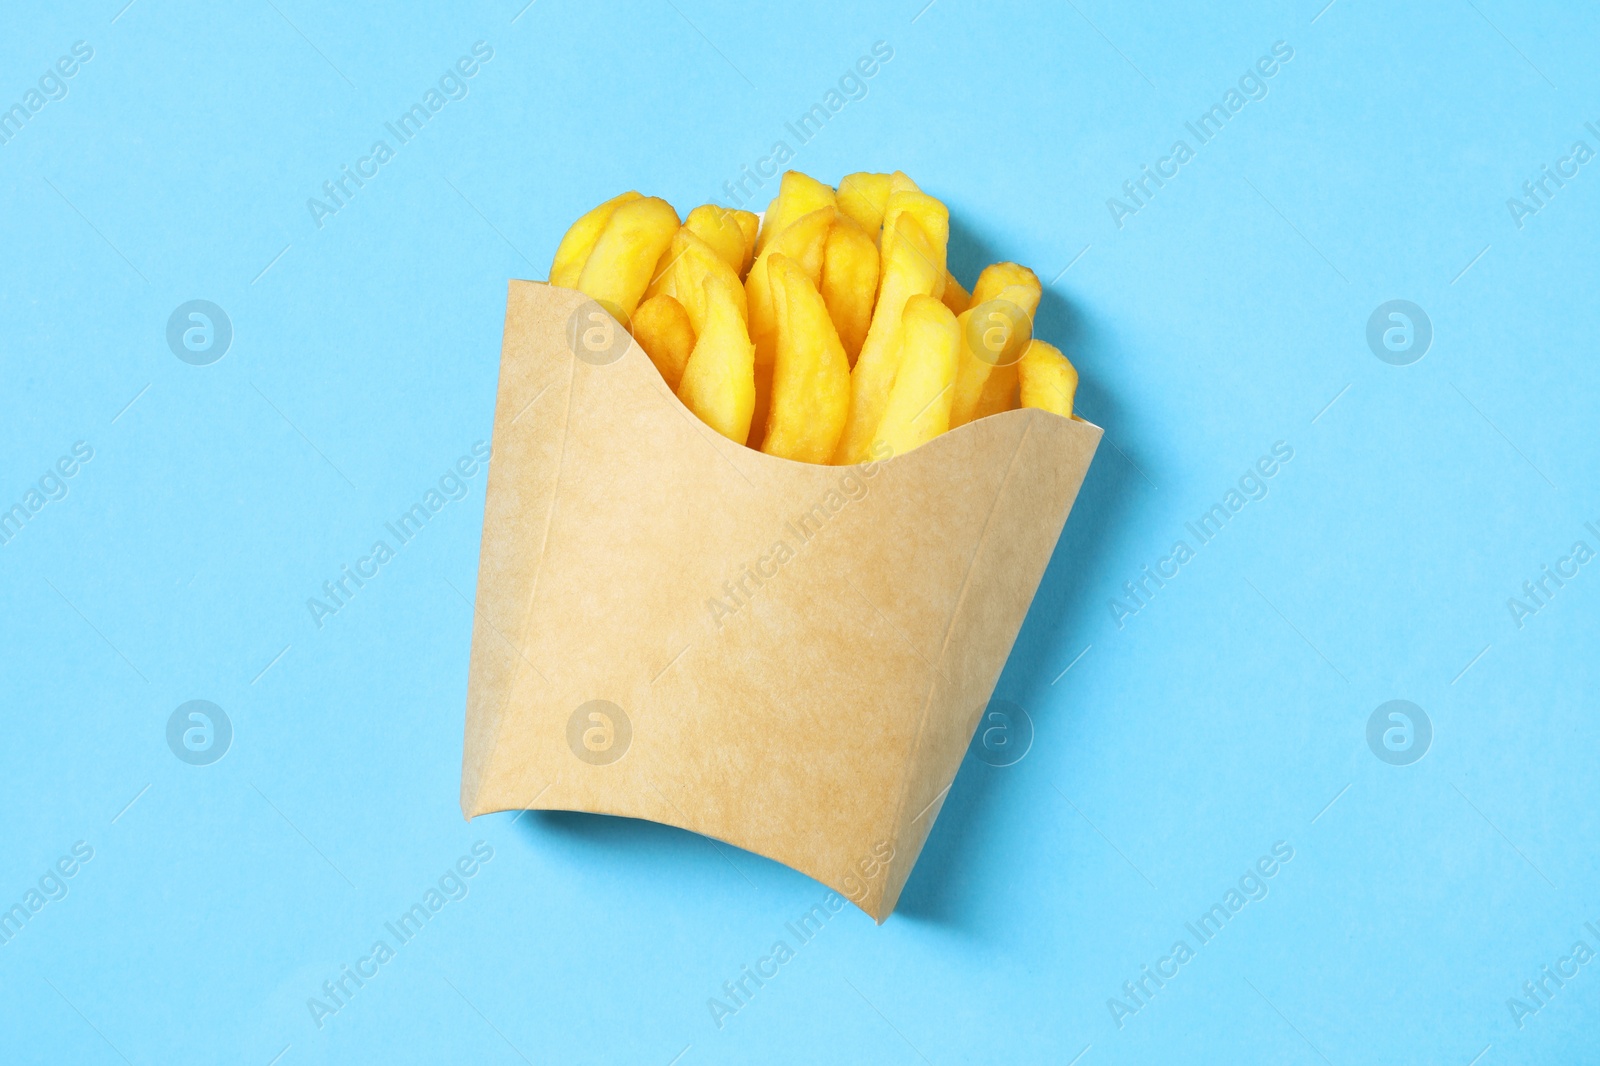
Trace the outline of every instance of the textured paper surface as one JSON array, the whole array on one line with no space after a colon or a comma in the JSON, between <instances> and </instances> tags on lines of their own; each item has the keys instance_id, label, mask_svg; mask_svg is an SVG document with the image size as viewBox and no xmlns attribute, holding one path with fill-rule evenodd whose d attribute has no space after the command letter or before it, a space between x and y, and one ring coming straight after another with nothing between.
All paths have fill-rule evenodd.
<instances>
[{"instance_id":1,"label":"textured paper surface","mask_svg":"<svg viewBox=\"0 0 1600 1066\"><path fill-rule=\"evenodd\" d=\"M645 818L702 833L782 862L836 889L880 922L893 910L997 681L1102 433L1096 426L1034 410L1011 411L958 428L907 454L859 467L820 467L767 456L722 438L683 407L629 336L579 292L514 280L509 291L482 544L467 704L461 802L466 816L511 809L561 809Z\"/></svg>"}]
</instances>

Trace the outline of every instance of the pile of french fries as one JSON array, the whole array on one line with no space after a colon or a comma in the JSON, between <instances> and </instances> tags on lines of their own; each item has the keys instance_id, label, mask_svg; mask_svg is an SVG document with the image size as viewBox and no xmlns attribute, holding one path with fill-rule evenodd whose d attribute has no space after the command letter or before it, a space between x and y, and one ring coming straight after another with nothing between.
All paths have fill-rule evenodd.
<instances>
[{"instance_id":1,"label":"pile of french fries","mask_svg":"<svg viewBox=\"0 0 1600 1066\"><path fill-rule=\"evenodd\" d=\"M1042 288L1033 270L1010 262L984 268L970 294L947 269L948 209L902 173L851 173L835 189L797 171L788 171L763 217L713 204L698 206L683 221L665 200L627 191L591 210L570 227L556 251L548 283L582 291L627 327L683 403L719 434L772 455L810 463L853 464L902 454L950 429L1021 405L1071 417L1078 372L1057 348L1031 336Z\"/></svg>"}]
</instances>

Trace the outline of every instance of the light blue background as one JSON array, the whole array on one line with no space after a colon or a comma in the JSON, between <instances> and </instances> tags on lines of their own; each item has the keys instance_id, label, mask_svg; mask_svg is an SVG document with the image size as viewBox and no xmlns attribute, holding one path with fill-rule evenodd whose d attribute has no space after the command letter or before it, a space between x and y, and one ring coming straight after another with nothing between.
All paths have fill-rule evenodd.
<instances>
[{"instance_id":1,"label":"light blue background","mask_svg":"<svg viewBox=\"0 0 1600 1066\"><path fill-rule=\"evenodd\" d=\"M1519 1029L1505 1002L1600 923L1594 657L1600 564L1589 564L1519 629L1506 601L1600 522L1595 291L1600 162L1591 162L1519 229L1505 203L1600 121L1600 18L1556 0L1317 1L1192 5L907 3L758 6L684 0L628 5L516 0L425 6L111 1L10 7L0 39L0 105L10 106L79 39L95 56L0 152L0 506L8 507L80 439L95 456L1 552L0 905L10 906L80 839L95 855L0 953L0 1059L58 1063L612 1062L1537 1063L1600 1062L1600 963L1590 963ZM320 630L304 604L490 430L507 277L541 277L565 225L597 200L634 186L689 210L783 138L814 176L903 168L952 207L952 263L966 282L995 258L1031 263L1048 285L1039 325L1081 369L1080 410L1108 431L998 690L1035 723L1032 750L1005 769L969 755L897 911L882 928L847 908L719 1030L706 1005L825 891L775 863L665 827L576 815L498 815L463 824L456 799L484 475ZM455 100L319 230L305 203L480 39L495 53ZM1295 850L1269 887L1119 1030L1106 1005L1279 840ZM1105 205L1279 40L1295 54L1230 124L1119 230ZM479 839L495 857L319 1031L305 1005ZM1279 440L1295 452L1270 486L1120 629L1107 605ZM164 741L168 715L189 699L214 700L234 723L233 748L213 766L180 763ZM1432 749L1414 766L1389 766L1366 746L1367 717L1389 699L1414 700L1433 721ZM167 316L191 298L225 307L236 334L222 361L196 368L167 349ZM1436 337L1414 366L1381 363L1364 341L1372 309L1397 297L1425 308ZM809 145L784 131L878 40L895 55Z\"/></svg>"}]
</instances>

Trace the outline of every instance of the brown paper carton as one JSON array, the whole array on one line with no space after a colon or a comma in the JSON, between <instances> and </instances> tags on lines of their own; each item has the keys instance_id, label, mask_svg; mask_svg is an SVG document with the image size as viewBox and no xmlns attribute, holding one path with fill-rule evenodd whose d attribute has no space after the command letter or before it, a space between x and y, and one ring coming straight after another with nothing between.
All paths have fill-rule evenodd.
<instances>
[{"instance_id":1,"label":"brown paper carton","mask_svg":"<svg viewBox=\"0 0 1600 1066\"><path fill-rule=\"evenodd\" d=\"M809 465L769 456L726 440L687 411L625 331L580 293L531 282L510 282L483 533L467 705L461 804L466 816L511 809L560 809L644 818L705 834L784 863L834 888L880 922L893 910L997 681L1102 433L1092 424L1023 408L968 424L906 454L856 467Z\"/></svg>"}]
</instances>

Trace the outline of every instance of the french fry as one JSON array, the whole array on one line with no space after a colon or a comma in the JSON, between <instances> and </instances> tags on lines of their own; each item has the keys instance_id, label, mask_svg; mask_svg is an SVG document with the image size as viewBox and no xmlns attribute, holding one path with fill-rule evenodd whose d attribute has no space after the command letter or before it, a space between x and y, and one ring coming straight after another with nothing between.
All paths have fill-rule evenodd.
<instances>
[{"instance_id":1,"label":"french fry","mask_svg":"<svg viewBox=\"0 0 1600 1066\"><path fill-rule=\"evenodd\" d=\"M749 310L750 337L756 348L756 397L751 436L752 446L759 448L762 443L770 397L771 371L776 353L776 317L768 272L771 255L781 254L795 261L814 285L820 286L827 237L837 216L837 210L831 206L820 209L798 219L766 249L759 253L745 281Z\"/></svg>"},{"instance_id":2,"label":"french fry","mask_svg":"<svg viewBox=\"0 0 1600 1066\"><path fill-rule=\"evenodd\" d=\"M856 221L842 214L830 230L825 247L820 289L840 341L853 366L870 325L877 289L879 270L879 255L876 241Z\"/></svg>"},{"instance_id":3,"label":"french fry","mask_svg":"<svg viewBox=\"0 0 1600 1066\"><path fill-rule=\"evenodd\" d=\"M892 247L895 237L894 225L901 214L909 214L916 219L932 252L931 263L936 273L936 285L931 295L941 297L949 275L946 267L946 251L949 233L949 211L939 200L918 191L906 190L892 192L887 202L880 241L880 254L886 261L892 253Z\"/></svg>"},{"instance_id":4,"label":"french fry","mask_svg":"<svg viewBox=\"0 0 1600 1066\"><path fill-rule=\"evenodd\" d=\"M627 191L597 206L578 219L569 229L558 246L549 274L549 284L576 289L583 267L611 216L621 204L642 198L637 191Z\"/></svg>"},{"instance_id":5,"label":"french fry","mask_svg":"<svg viewBox=\"0 0 1600 1066\"><path fill-rule=\"evenodd\" d=\"M771 366L775 352L775 320L768 271L770 256L781 253L799 264L813 284L820 285L827 239L838 214L834 208L826 206L795 221L776 242L758 254L745 282L750 312L751 336L757 347L757 361L759 365Z\"/></svg>"},{"instance_id":6,"label":"french fry","mask_svg":"<svg viewBox=\"0 0 1600 1066\"><path fill-rule=\"evenodd\" d=\"M945 288L941 298L946 307L958 316L970 308L972 299L971 295L947 268Z\"/></svg>"},{"instance_id":7,"label":"french fry","mask_svg":"<svg viewBox=\"0 0 1600 1066\"><path fill-rule=\"evenodd\" d=\"M649 196L620 204L610 216L584 265L575 287L595 300L626 325L644 294L659 260L671 243L679 227L678 215L666 201Z\"/></svg>"},{"instance_id":8,"label":"french fry","mask_svg":"<svg viewBox=\"0 0 1600 1066\"><path fill-rule=\"evenodd\" d=\"M957 318L960 335L960 353L950 425L953 429L974 419L986 384L998 367L1013 365L1032 337L1032 317L1026 308L1036 305L1038 294L1025 285L1011 285L1001 290L993 299L974 304Z\"/></svg>"},{"instance_id":9,"label":"french fry","mask_svg":"<svg viewBox=\"0 0 1600 1066\"><path fill-rule=\"evenodd\" d=\"M768 205L755 246L755 253L758 257L769 245L791 225L803 217L823 208L833 208L837 204L833 188L797 171L786 171L782 177L778 196Z\"/></svg>"},{"instance_id":10,"label":"french fry","mask_svg":"<svg viewBox=\"0 0 1600 1066\"><path fill-rule=\"evenodd\" d=\"M754 395L751 428L746 444L756 450L761 450L764 444L767 425L769 419L773 378L773 365L764 366L757 364L754 369Z\"/></svg>"},{"instance_id":11,"label":"french fry","mask_svg":"<svg viewBox=\"0 0 1600 1066\"><path fill-rule=\"evenodd\" d=\"M909 209L919 210L919 219L926 233L942 248L948 244L948 211L942 203L929 197L935 207L903 197L896 204L895 211L890 210L890 198L897 194L922 192L918 184L902 171L896 171L890 175L867 175L887 179L881 184L887 191L877 203L877 216L883 225L892 225L895 216L899 211ZM972 297L950 271L946 268L944 286L940 294L942 300L956 316L969 308Z\"/></svg>"},{"instance_id":12,"label":"french fry","mask_svg":"<svg viewBox=\"0 0 1600 1066\"><path fill-rule=\"evenodd\" d=\"M1072 417L1078 374L1071 362L1054 346L1039 340L1032 340L1018 363L1021 406L1043 409L1067 418Z\"/></svg>"},{"instance_id":13,"label":"french fry","mask_svg":"<svg viewBox=\"0 0 1600 1066\"><path fill-rule=\"evenodd\" d=\"M851 402L846 426L832 461L839 465L861 462L866 458L889 400L901 359L902 318L907 302L915 295L934 295L943 275L935 265L936 253L913 212L904 212L896 222L895 235L882 262L880 287L871 325L851 375Z\"/></svg>"},{"instance_id":14,"label":"french fry","mask_svg":"<svg viewBox=\"0 0 1600 1066\"><path fill-rule=\"evenodd\" d=\"M1034 293L1030 315L1036 310L1042 292L1042 288L1036 274L1030 268L1009 262L990 264L982 271L972 291L972 301L976 303L994 299L1008 286L1024 286Z\"/></svg>"},{"instance_id":15,"label":"french fry","mask_svg":"<svg viewBox=\"0 0 1600 1066\"><path fill-rule=\"evenodd\" d=\"M835 330L823 297L799 263L781 254L771 256L768 270L777 322L777 351L772 373L770 409L761 451L801 462L826 463L832 456L847 417L850 394L850 368L845 350Z\"/></svg>"},{"instance_id":16,"label":"french fry","mask_svg":"<svg viewBox=\"0 0 1600 1066\"><path fill-rule=\"evenodd\" d=\"M1014 263L997 263L985 268L973 290L973 302L982 303L997 298L1003 290L1014 285L1020 287L1026 295L1026 300L1013 300L1031 322L1036 313L1042 292L1038 279L1032 270ZM1015 408L1018 402L1018 376L1015 359L1021 355L1019 347L1014 355L1007 353L1009 358L992 367L972 416L975 419Z\"/></svg>"},{"instance_id":17,"label":"french fry","mask_svg":"<svg viewBox=\"0 0 1600 1066\"><path fill-rule=\"evenodd\" d=\"M1017 368L1014 364L1009 367L997 368L990 374L973 415L974 420L1017 408L1019 404Z\"/></svg>"},{"instance_id":18,"label":"french fry","mask_svg":"<svg viewBox=\"0 0 1600 1066\"><path fill-rule=\"evenodd\" d=\"M885 445L890 456L902 455L948 430L957 363L958 335L956 316L934 296L917 294L907 301L903 315L901 364L881 420L874 435L874 454L882 454Z\"/></svg>"},{"instance_id":19,"label":"french fry","mask_svg":"<svg viewBox=\"0 0 1600 1066\"><path fill-rule=\"evenodd\" d=\"M703 330L707 307L705 278L715 273L738 287L739 280L736 272L713 247L693 233L686 225L677 231L658 265L658 273L644 293L647 298L663 294L673 296L683 307L697 336ZM742 289L736 298L742 316L746 314L746 299Z\"/></svg>"},{"instance_id":20,"label":"french fry","mask_svg":"<svg viewBox=\"0 0 1600 1066\"><path fill-rule=\"evenodd\" d=\"M876 241L882 226L883 218L891 188L892 176L888 174L862 172L846 175L839 184L837 195L837 205L840 212L854 220Z\"/></svg>"},{"instance_id":21,"label":"french fry","mask_svg":"<svg viewBox=\"0 0 1600 1066\"><path fill-rule=\"evenodd\" d=\"M745 321L738 308L738 284L721 273L710 273L703 280L707 312L704 329L700 331L678 387L678 396L693 413L719 433L743 445L748 438L754 402L754 352Z\"/></svg>"},{"instance_id":22,"label":"french fry","mask_svg":"<svg viewBox=\"0 0 1600 1066\"><path fill-rule=\"evenodd\" d=\"M671 389L676 392L696 341L696 335L687 312L675 297L662 293L644 300L635 311L632 322L632 334L649 357Z\"/></svg>"},{"instance_id":23,"label":"french fry","mask_svg":"<svg viewBox=\"0 0 1600 1066\"><path fill-rule=\"evenodd\" d=\"M735 220L741 229L744 241L743 259L739 272L741 279L747 275L753 263L755 252L755 245L759 234L760 218L754 213L742 210L733 212Z\"/></svg>"},{"instance_id":24,"label":"french fry","mask_svg":"<svg viewBox=\"0 0 1600 1066\"><path fill-rule=\"evenodd\" d=\"M750 263L745 223L739 216L748 216L750 223L748 231L753 239L758 220L754 214L730 210L715 204L707 204L694 208L685 219L684 228L710 246L741 278Z\"/></svg>"}]
</instances>

